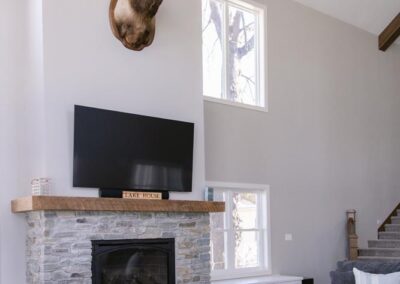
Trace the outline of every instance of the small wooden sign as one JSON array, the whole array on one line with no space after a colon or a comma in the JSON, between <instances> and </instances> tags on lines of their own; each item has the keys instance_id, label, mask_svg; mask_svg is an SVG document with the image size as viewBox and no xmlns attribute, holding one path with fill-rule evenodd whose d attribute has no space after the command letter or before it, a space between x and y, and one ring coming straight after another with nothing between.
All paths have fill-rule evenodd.
<instances>
[{"instance_id":1,"label":"small wooden sign","mask_svg":"<svg viewBox=\"0 0 400 284\"><path fill-rule=\"evenodd\" d=\"M123 198L126 199L135 199L154 200L161 200L162 198L162 193L152 192L137 192L123 191Z\"/></svg>"}]
</instances>

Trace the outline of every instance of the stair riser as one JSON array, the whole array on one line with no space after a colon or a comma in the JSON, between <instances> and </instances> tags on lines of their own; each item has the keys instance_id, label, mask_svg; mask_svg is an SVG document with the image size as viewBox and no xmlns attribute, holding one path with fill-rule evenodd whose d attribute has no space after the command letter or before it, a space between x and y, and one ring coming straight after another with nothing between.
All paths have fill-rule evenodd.
<instances>
[{"instance_id":1,"label":"stair riser","mask_svg":"<svg viewBox=\"0 0 400 284\"><path fill-rule=\"evenodd\" d=\"M388 232L400 232L400 226L392 226L388 225L386 226L385 227L385 231Z\"/></svg>"},{"instance_id":2,"label":"stair riser","mask_svg":"<svg viewBox=\"0 0 400 284\"><path fill-rule=\"evenodd\" d=\"M400 224L400 218L391 218L391 224Z\"/></svg>"},{"instance_id":3,"label":"stair riser","mask_svg":"<svg viewBox=\"0 0 400 284\"><path fill-rule=\"evenodd\" d=\"M399 248L400 250L400 241L375 241L371 240L373 241L368 241L368 247L371 248Z\"/></svg>"},{"instance_id":4,"label":"stair riser","mask_svg":"<svg viewBox=\"0 0 400 284\"><path fill-rule=\"evenodd\" d=\"M392 240L400 240L400 233L396 234L391 234L379 233L379 239Z\"/></svg>"},{"instance_id":5,"label":"stair riser","mask_svg":"<svg viewBox=\"0 0 400 284\"><path fill-rule=\"evenodd\" d=\"M360 249L359 252L359 256L365 256L384 257L399 257L400 259L400 249L399 251L393 250L394 251L388 250L378 250L380 249L366 250Z\"/></svg>"}]
</instances>

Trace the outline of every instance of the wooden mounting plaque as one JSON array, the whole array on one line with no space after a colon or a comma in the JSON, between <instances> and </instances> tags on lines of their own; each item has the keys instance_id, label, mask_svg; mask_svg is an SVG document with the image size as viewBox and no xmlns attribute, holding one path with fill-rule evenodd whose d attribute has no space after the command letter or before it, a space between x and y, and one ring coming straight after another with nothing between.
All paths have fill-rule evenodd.
<instances>
[{"instance_id":1,"label":"wooden mounting plaque","mask_svg":"<svg viewBox=\"0 0 400 284\"><path fill-rule=\"evenodd\" d=\"M225 212L225 202L219 202L195 201L171 200L137 200L127 199L105 198L77 197L45 196L29 196L16 199L11 202L11 209L13 213L20 213L36 211L104 211L149 212L197 212L201 213L212 212Z\"/></svg>"},{"instance_id":2,"label":"wooden mounting plaque","mask_svg":"<svg viewBox=\"0 0 400 284\"><path fill-rule=\"evenodd\" d=\"M127 199L147 200L162 200L162 193L152 192L137 192L127 191L123 191L122 196L122 198Z\"/></svg>"}]
</instances>

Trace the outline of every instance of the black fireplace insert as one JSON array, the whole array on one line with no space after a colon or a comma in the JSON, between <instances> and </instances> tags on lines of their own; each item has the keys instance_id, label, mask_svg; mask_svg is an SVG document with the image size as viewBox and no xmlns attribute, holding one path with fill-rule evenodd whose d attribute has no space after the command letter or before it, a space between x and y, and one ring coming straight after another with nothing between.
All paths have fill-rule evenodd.
<instances>
[{"instance_id":1,"label":"black fireplace insert","mask_svg":"<svg viewBox=\"0 0 400 284\"><path fill-rule=\"evenodd\" d=\"M175 244L174 239L131 239L127 240L96 240L92 241L92 284L175 284Z\"/></svg>"}]
</instances>

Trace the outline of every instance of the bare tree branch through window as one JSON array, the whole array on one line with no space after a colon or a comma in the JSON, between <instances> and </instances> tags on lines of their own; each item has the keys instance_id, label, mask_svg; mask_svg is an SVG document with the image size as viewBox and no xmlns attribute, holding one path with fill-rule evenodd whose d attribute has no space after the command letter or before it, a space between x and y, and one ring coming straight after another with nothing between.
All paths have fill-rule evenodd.
<instances>
[{"instance_id":1,"label":"bare tree branch through window","mask_svg":"<svg viewBox=\"0 0 400 284\"><path fill-rule=\"evenodd\" d=\"M257 26L260 22L260 16L258 10L253 10L241 7L237 4L226 0L203 0L203 43L204 95L212 97L257 106L263 106L263 101L260 96L260 70L259 53L260 47L255 44L260 42L259 27Z\"/></svg>"}]
</instances>

